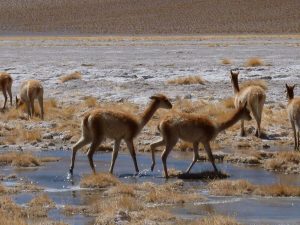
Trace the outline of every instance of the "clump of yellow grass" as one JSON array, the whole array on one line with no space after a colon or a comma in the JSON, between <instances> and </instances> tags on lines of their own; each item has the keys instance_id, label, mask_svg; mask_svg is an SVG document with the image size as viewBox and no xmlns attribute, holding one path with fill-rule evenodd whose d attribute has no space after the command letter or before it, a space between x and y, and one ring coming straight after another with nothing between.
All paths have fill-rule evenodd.
<instances>
[{"instance_id":1,"label":"clump of yellow grass","mask_svg":"<svg viewBox=\"0 0 300 225\"><path fill-rule=\"evenodd\" d=\"M221 62L223 65L227 65L232 64L231 60L230 60L226 58L225 58L221 60Z\"/></svg>"},{"instance_id":2,"label":"clump of yellow grass","mask_svg":"<svg viewBox=\"0 0 300 225\"><path fill-rule=\"evenodd\" d=\"M227 196L253 195L266 196L300 196L300 187L294 186L290 186L281 184L263 185L255 185L246 180L217 180L219 181L214 181L209 184L208 186L211 193L216 195Z\"/></svg>"},{"instance_id":3,"label":"clump of yellow grass","mask_svg":"<svg viewBox=\"0 0 300 225\"><path fill-rule=\"evenodd\" d=\"M82 79L82 76L80 72L76 71L72 73L67 75L63 75L59 78L62 83L66 82L71 80Z\"/></svg>"},{"instance_id":4,"label":"clump of yellow grass","mask_svg":"<svg viewBox=\"0 0 300 225\"><path fill-rule=\"evenodd\" d=\"M8 153L0 154L0 164L3 165L7 165L9 164L13 166L20 167L33 167L40 166L40 162L38 158L37 158L31 154L27 153L15 153L12 152Z\"/></svg>"},{"instance_id":5,"label":"clump of yellow grass","mask_svg":"<svg viewBox=\"0 0 300 225\"><path fill-rule=\"evenodd\" d=\"M205 83L202 77L200 76L188 76L184 77L180 77L173 79L167 81L168 84L177 85L184 85L199 84L204 85Z\"/></svg>"},{"instance_id":6,"label":"clump of yellow grass","mask_svg":"<svg viewBox=\"0 0 300 225\"><path fill-rule=\"evenodd\" d=\"M85 98L84 102L87 107L91 108L97 106L97 99L94 97L89 96Z\"/></svg>"},{"instance_id":7,"label":"clump of yellow grass","mask_svg":"<svg viewBox=\"0 0 300 225\"><path fill-rule=\"evenodd\" d=\"M300 154L299 152L291 151L282 151L284 152L279 152L275 154L274 154L273 158L267 159L264 163L264 167L269 170L272 170L286 172L289 170L293 171L296 168L298 168L300 161Z\"/></svg>"},{"instance_id":8,"label":"clump of yellow grass","mask_svg":"<svg viewBox=\"0 0 300 225\"><path fill-rule=\"evenodd\" d=\"M260 58L256 57L251 57L253 58L250 58L246 61L245 66L250 67L255 67L264 65L264 63Z\"/></svg>"},{"instance_id":9,"label":"clump of yellow grass","mask_svg":"<svg viewBox=\"0 0 300 225\"><path fill-rule=\"evenodd\" d=\"M198 220L194 221L190 223L187 224L191 225L240 225L240 223L234 218L228 216L220 215L211 215L207 216Z\"/></svg>"},{"instance_id":10,"label":"clump of yellow grass","mask_svg":"<svg viewBox=\"0 0 300 225\"><path fill-rule=\"evenodd\" d=\"M95 174L87 175L82 178L80 182L80 186L86 188L104 188L112 186L114 186L120 183L120 182L117 178L112 175L108 173L97 173Z\"/></svg>"}]
</instances>

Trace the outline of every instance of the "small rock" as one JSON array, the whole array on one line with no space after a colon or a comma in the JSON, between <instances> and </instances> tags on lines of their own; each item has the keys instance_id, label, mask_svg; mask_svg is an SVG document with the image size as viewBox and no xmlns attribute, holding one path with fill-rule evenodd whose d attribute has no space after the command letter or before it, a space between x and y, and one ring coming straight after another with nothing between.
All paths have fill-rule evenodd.
<instances>
[{"instance_id":1,"label":"small rock","mask_svg":"<svg viewBox=\"0 0 300 225\"><path fill-rule=\"evenodd\" d=\"M192 97L192 95L190 94L188 94L184 96L184 99L191 99Z\"/></svg>"}]
</instances>

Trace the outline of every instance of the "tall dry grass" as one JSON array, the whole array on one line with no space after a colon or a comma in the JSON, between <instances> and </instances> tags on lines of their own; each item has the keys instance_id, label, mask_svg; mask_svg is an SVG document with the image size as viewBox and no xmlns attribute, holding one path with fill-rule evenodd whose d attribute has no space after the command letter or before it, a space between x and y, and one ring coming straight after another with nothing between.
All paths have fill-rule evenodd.
<instances>
[{"instance_id":1,"label":"tall dry grass","mask_svg":"<svg viewBox=\"0 0 300 225\"><path fill-rule=\"evenodd\" d=\"M210 216L205 216L204 218L194 221L188 224L191 225L240 225L240 223L234 218L228 216L222 215L208 215Z\"/></svg>"},{"instance_id":2,"label":"tall dry grass","mask_svg":"<svg viewBox=\"0 0 300 225\"><path fill-rule=\"evenodd\" d=\"M250 58L246 61L245 66L250 67L255 67L264 65L264 64L263 60L257 57L254 57Z\"/></svg>"},{"instance_id":3,"label":"tall dry grass","mask_svg":"<svg viewBox=\"0 0 300 225\"><path fill-rule=\"evenodd\" d=\"M281 152L275 153L273 157L264 161L264 168L268 170L278 171L282 172L291 173L299 173L300 171L299 167L300 161L300 154L299 152L291 151L283 151Z\"/></svg>"},{"instance_id":4,"label":"tall dry grass","mask_svg":"<svg viewBox=\"0 0 300 225\"><path fill-rule=\"evenodd\" d=\"M78 79L82 79L82 76L80 72L77 71L67 75L63 75L58 79L63 83L69 81Z\"/></svg>"},{"instance_id":5,"label":"tall dry grass","mask_svg":"<svg viewBox=\"0 0 300 225\"><path fill-rule=\"evenodd\" d=\"M217 180L219 181L214 181L210 183L209 183L208 187L211 193L216 195L227 196L253 195L266 196L300 196L300 187L296 186L290 186L281 184L263 185L257 185L253 184L246 180Z\"/></svg>"},{"instance_id":6,"label":"tall dry grass","mask_svg":"<svg viewBox=\"0 0 300 225\"><path fill-rule=\"evenodd\" d=\"M227 58L223 58L221 61L221 64L225 65L229 65L233 63L232 62L231 60Z\"/></svg>"},{"instance_id":7,"label":"tall dry grass","mask_svg":"<svg viewBox=\"0 0 300 225\"><path fill-rule=\"evenodd\" d=\"M117 178L112 175L108 173L96 173L98 174L87 175L82 178L80 182L80 186L86 188L104 188L112 186L114 186L120 183L120 182Z\"/></svg>"},{"instance_id":8,"label":"tall dry grass","mask_svg":"<svg viewBox=\"0 0 300 225\"><path fill-rule=\"evenodd\" d=\"M40 165L40 163L39 159L31 154L27 153L22 153L8 152L10 153L6 153L0 154L0 164L3 165L9 165L19 167L35 167Z\"/></svg>"},{"instance_id":9,"label":"tall dry grass","mask_svg":"<svg viewBox=\"0 0 300 225\"><path fill-rule=\"evenodd\" d=\"M178 85L184 85L199 84L204 85L205 83L204 79L200 76L188 76L184 77L180 77L173 79L167 81L167 84Z\"/></svg>"}]
</instances>

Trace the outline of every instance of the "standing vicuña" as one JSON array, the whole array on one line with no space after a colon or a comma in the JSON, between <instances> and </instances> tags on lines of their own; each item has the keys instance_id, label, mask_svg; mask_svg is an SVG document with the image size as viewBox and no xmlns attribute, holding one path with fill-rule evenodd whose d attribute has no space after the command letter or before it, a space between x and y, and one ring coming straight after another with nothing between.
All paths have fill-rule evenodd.
<instances>
[{"instance_id":1,"label":"standing vicu\u00f1a","mask_svg":"<svg viewBox=\"0 0 300 225\"><path fill-rule=\"evenodd\" d=\"M261 137L261 126L260 128L263 108L265 102L266 96L265 92L260 86L254 85L249 86L243 89L239 88L238 78L239 72L234 73L231 69L231 83L232 81L235 97L234 104L236 109L237 108L239 107L240 103L245 104L243 103L248 102L248 108L249 110L252 114L256 121L257 125L256 134L254 134L258 137ZM241 136L245 136L244 121L245 120L241 120Z\"/></svg>"},{"instance_id":2,"label":"standing vicu\u00f1a","mask_svg":"<svg viewBox=\"0 0 300 225\"><path fill-rule=\"evenodd\" d=\"M233 114L229 115L229 118L225 120L218 120L215 122L209 119L209 117L204 116L200 116L183 113L171 114L161 121L158 128L162 136L162 140L151 144L152 156L152 163L151 170L153 171L155 164L155 158L154 151L156 147L160 146L165 145L166 147L161 156L164 168L165 176L168 179L168 175L166 161L169 154L172 149L176 144L179 139L189 142L193 143L193 147L194 155L193 160L186 172L189 173L192 167L199 158L198 149L199 142L203 144L207 154L214 168L215 172L218 172L217 168L215 164L213 155L211 151L210 142L222 131L228 128L233 125L239 120L251 120L250 112L247 108L247 103L244 103L244 105L240 104L240 106Z\"/></svg>"},{"instance_id":3,"label":"standing vicu\u00f1a","mask_svg":"<svg viewBox=\"0 0 300 225\"><path fill-rule=\"evenodd\" d=\"M299 150L299 140L300 122L300 98L298 97L294 97L294 91L295 85L291 86L290 86L286 84L288 102L287 109L289 119L291 123L294 135L294 148L295 150Z\"/></svg>"},{"instance_id":4,"label":"standing vicu\u00f1a","mask_svg":"<svg viewBox=\"0 0 300 225\"><path fill-rule=\"evenodd\" d=\"M19 100L17 96L16 99L16 107L18 108L20 105L25 104L27 108L28 116L29 117L35 116L34 115L34 101L37 97L39 103L41 114L41 119L45 118L44 117L43 98L43 94L44 92L42 84L37 80L29 80L22 83L20 89L20 98Z\"/></svg>"},{"instance_id":5,"label":"standing vicu\u00f1a","mask_svg":"<svg viewBox=\"0 0 300 225\"><path fill-rule=\"evenodd\" d=\"M12 81L11 75L5 72L0 72L0 87L3 93L5 100L3 107L3 109L5 109L7 101L7 94L9 95L10 99L11 107L12 105L12 91L11 91L13 79Z\"/></svg>"},{"instance_id":6,"label":"standing vicu\u00f1a","mask_svg":"<svg viewBox=\"0 0 300 225\"><path fill-rule=\"evenodd\" d=\"M114 139L115 141L109 173L113 173L114 164L117 157L121 140L124 139L126 143L134 163L135 169L137 173L139 172L137 164L133 140L152 117L156 111L160 108L171 109L172 105L166 96L160 94L149 97L152 101L145 111L141 116L137 117L131 114L116 110L97 109L90 112L83 118L81 126L82 134L81 139L72 147L72 156L70 169L70 173L72 174L77 150L90 143L92 143L87 154L90 165L95 174L95 169L93 161L93 154L104 139L107 138Z\"/></svg>"}]
</instances>

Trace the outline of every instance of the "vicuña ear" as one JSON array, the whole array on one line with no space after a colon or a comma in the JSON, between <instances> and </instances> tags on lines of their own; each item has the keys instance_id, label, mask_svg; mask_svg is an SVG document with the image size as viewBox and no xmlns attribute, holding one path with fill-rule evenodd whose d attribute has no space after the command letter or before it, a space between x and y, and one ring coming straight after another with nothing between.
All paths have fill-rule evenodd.
<instances>
[{"instance_id":1,"label":"vicu\u00f1a ear","mask_svg":"<svg viewBox=\"0 0 300 225\"><path fill-rule=\"evenodd\" d=\"M288 84L286 83L285 85L287 89L289 88Z\"/></svg>"},{"instance_id":2,"label":"vicu\u00f1a ear","mask_svg":"<svg viewBox=\"0 0 300 225\"><path fill-rule=\"evenodd\" d=\"M19 100L17 96L16 97L16 102L17 104Z\"/></svg>"},{"instance_id":3,"label":"vicu\u00f1a ear","mask_svg":"<svg viewBox=\"0 0 300 225\"><path fill-rule=\"evenodd\" d=\"M157 100L158 97L154 95L148 98L152 99L150 100Z\"/></svg>"},{"instance_id":4,"label":"vicu\u00f1a ear","mask_svg":"<svg viewBox=\"0 0 300 225\"><path fill-rule=\"evenodd\" d=\"M292 87L294 89L296 85L295 83Z\"/></svg>"},{"instance_id":5,"label":"vicu\u00f1a ear","mask_svg":"<svg viewBox=\"0 0 300 225\"><path fill-rule=\"evenodd\" d=\"M232 76L233 75L238 76L239 75L239 71L234 72L234 70L232 68L230 71Z\"/></svg>"}]
</instances>

